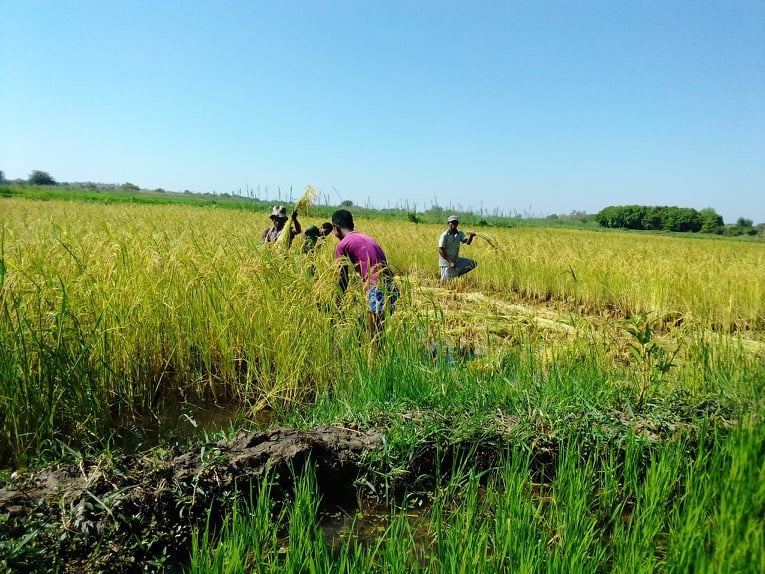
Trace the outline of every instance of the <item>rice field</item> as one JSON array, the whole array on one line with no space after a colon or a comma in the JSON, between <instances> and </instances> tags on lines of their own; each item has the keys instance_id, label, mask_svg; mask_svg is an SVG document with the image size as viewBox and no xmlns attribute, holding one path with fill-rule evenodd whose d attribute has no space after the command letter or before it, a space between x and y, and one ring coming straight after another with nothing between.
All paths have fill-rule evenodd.
<instances>
[{"instance_id":1,"label":"rice field","mask_svg":"<svg viewBox=\"0 0 765 574\"><path fill-rule=\"evenodd\" d=\"M137 450L189 438L178 430L185 421L204 436L229 435L274 424L309 428L323 423L382 428L387 448L369 459L370 475L357 485L363 495L397 503L376 537L357 545L358 533L334 546L323 533L315 506L321 498L306 476L292 506L278 513L266 495L226 519L224 530L198 528L188 568L194 571L459 571L569 571L578 564L585 571L762 571L765 564L762 521L765 516L763 429L765 373L765 244L728 239L545 228L460 226L480 233L460 254L478 260L478 269L449 285L438 282L437 240L446 225L357 217L356 229L375 237L387 253L403 294L380 342L371 341L362 315L361 289L353 288L340 309L335 303L334 237L307 255L299 245L260 245L268 214L208 207L89 203L3 199L0 220L0 451L2 473L57 460L74 452L101 453L121 448ZM487 442L517 454L478 468L470 464L438 481L429 449ZM555 444L554 479L540 480L526 457L543 443ZM407 519L406 492L429 491L427 511ZM326 220L308 208L300 217L304 227ZM226 416L216 425L202 422L218 411Z\"/></svg>"}]
</instances>

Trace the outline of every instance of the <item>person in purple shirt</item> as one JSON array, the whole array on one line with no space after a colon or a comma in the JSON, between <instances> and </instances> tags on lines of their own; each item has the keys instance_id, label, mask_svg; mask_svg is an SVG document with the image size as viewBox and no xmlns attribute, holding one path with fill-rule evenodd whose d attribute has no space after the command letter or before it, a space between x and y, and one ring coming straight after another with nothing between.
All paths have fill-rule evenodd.
<instances>
[{"instance_id":1,"label":"person in purple shirt","mask_svg":"<svg viewBox=\"0 0 765 574\"><path fill-rule=\"evenodd\" d=\"M372 238L354 230L353 216L349 211L343 209L335 211L332 215L333 234L340 240L335 251L335 258L340 264L340 271L338 285L342 293L347 291L351 265L361 277L365 286L369 324L374 336L382 329L385 316L392 313L399 293L393 279L393 274L390 269L385 254L379 244Z\"/></svg>"}]
</instances>

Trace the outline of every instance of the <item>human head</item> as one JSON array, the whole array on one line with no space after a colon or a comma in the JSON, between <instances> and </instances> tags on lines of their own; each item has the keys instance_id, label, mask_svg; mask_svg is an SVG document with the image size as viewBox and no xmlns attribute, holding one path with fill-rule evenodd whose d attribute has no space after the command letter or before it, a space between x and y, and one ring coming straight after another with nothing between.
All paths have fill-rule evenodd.
<instances>
[{"instance_id":1,"label":"human head","mask_svg":"<svg viewBox=\"0 0 765 574\"><path fill-rule=\"evenodd\" d=\"M459 224L459 219L456 215L452 215L448 217L447 222L450 226L452 228L456 228Z\"/></svg>"},{"instance_id":2,"label":"human head","mask_svg":"<svg viewBox=\"0 0 765 574\"><path fill-rule=\"evenodd\" d=\"M306 228L305 232L304 232L306 236L314 239L318 238L321 234L319 228L314 225L311 225Z\"/></svg>"},{"instance_id":3,"label":"human head","mask_svg":"<svg viewBox=\"0 0 765 574\"><path fill-rule=\"evenodd\" d=\"M337 229L338 228L352 230L354 229L354 223L352 214L347 210L341 209L336 211L332 215L331 220L334 228Z\"/></svg>"},{"instance_id":4,"label":"human head","mask_svg":"<svg viewBox=\"0 0 765 574\"><path fill-rule=\"evenodd\" d=\"M279 205L273 207L271 215L269 216L273 223L275 228L279 230L283 229L288 218L287 213L286 207Z\"/></svg>"},{"instance_id":5,"label":"human head","mask_svg":"<svg viewBox=\"0 0 765 574\"><path fill-rule=\"evenodd\" d=\"M286 207L279 205L273 207L270 217L273 221L282 220L286 221L288 219Z\"/></svg>"},{"instance_id":6,"label":"human head","mask_svg":"<svg viewBox=\"0 0 765 574\"><path fill-rule=\"evenodd\" d=\"M328 222L323 222L319 231L320 236L322 236L327 237L331 235L333 230L333 226L332 223Z\"/></svg>"}]
</instances>

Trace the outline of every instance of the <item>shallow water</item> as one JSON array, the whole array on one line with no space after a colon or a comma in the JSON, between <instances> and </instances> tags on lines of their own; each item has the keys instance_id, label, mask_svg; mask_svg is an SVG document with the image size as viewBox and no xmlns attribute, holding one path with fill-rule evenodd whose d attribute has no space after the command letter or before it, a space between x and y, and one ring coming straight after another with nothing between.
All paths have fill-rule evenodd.
<instances>
[{"instance_id":1,"label":"shallow water","mask_svg":"<svg viewBox=\"0 0 765 574\"><path fill-rule=\"evenodd\" d=\"M429 527L429 513L433 504L425 503L413 508L396 505L386 505L372 501L362 502L362 507L355 510L348 509L329 514L323 514L320 520L320 526L324 534L327 545L338 555L342 550L343 544L351 542L350 547L367 548L376 544L379 539L384 536L393 521L399 516L404 515L411 529L413 546L412 552L423 560L434 543Z\"/></svg>"},{"instance_id":2,"label":"shallow water","mask_svg":"<svg viewBox=\"0 0 765 574\"><path fill-rule=\"evenodd\" d=\"M160 445L202 436L213 437L218 433L241 425L244 420L248 420L259 428L266 428L274 417L273 412L265 408L254 413L239 404L213 404L198 405L187 402L163 401L156 411L132 417L130 421L122 424L114 424L118 429L115 438L116 444L127 452L135 452Z\"/></svg>"}]
</instances>

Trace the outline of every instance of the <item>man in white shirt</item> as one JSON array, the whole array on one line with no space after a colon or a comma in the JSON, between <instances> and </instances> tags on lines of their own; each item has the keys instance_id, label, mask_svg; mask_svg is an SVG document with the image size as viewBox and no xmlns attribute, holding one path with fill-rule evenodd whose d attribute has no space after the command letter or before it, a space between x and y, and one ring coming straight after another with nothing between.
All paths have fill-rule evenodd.
<instances>
[{"instance_id":1,"label":"man in white shirt","mask_svg":"<svg viewBox=\"0 0 765 574\"><path fill-rule=\"evenodd\" d=\"M477 261L459 256L460 247L462 243L470 245L476 233L471 231L467 235L462 231L458 229L459 221L457 215L452 215L446 220L450 227L440 235L438 247L439 255L439 263L442 281L448 281L465 274L474 269L477 265Z\"/></svg>"}]
</instances>

